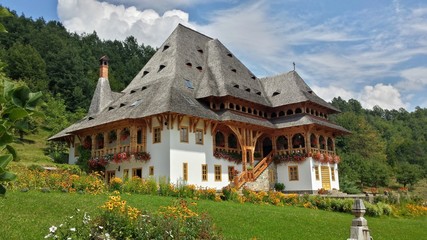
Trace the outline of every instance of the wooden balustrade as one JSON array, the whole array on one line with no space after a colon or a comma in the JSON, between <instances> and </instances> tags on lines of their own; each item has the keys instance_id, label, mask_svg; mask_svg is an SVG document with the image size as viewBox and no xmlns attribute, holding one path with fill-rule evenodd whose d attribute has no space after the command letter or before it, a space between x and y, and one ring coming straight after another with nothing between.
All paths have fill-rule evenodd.
<instances>
[{"instance_id":1,"label":"wooden balustrade","mask_svg":"<svg viewBox=\"0 0 427 240\"><path fill-rule=\"evenodd\" d=\"M251 181L255 181L269 165L273 160L272 155L273 157L273 152L271 152L265 157L251 170L244 171L240 174L234 177L234 187L238 189L243 186L244 183Z\"/></svg>"}]
</instances>

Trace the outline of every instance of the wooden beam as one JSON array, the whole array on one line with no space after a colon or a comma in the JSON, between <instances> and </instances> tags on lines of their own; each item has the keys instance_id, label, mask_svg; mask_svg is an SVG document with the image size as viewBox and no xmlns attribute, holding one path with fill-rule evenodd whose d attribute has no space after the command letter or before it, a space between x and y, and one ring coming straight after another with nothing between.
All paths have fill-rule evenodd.
<instances>
[{"instance_id":1,"label":"wooden beam","mask_svg":"<svg viewBox=\"0 0 427 240\"><path fill-rule=\"evenodd\" d=\"M218 122L212 122L211 125L212 125L211 130L211 134L214 136L216 129L218 125Z\"/></svg>"},{"instance_id":2,"label":"wooden beam","mask_svg":"<svg viewBox=\"0 0 427 240\"><path fill-rule=\"evenodd\" d=\"M209 120L204 120L204 126L203 131L204 129L204 134L208 133L207 132L208 127L209 127L211 122L213 121Z\"/></svg>"},{"instance_id":3,"label":"wooden beam","mask_svg":"<svg viewBox=\"0 0 427 240\"><path fill-rule=\"evenodd\" d=\"M182 128L181 127L181 124L184 118L184 115L178 115L178 129Z\"/></svg>"},{"instance_id":4,"label":"wooden beam","mask_svg":"<svg viewBox=\"0 0 427 240\"><path fill-rule=\"evenodd\" d=\"M164 126L163 121L163 116L161 115L157 115L156 117L160 125L160 129L163 130L163 124Z\"/></svg>"}]
</instances>

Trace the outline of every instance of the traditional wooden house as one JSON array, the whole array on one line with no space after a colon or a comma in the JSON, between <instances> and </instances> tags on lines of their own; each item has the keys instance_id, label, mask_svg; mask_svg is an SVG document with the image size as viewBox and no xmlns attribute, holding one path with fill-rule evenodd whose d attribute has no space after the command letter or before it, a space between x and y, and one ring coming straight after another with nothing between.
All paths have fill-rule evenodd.
<instances>
[{"instance_id":1,"label":"traditional wooden house","mask_svg":"<svg viewBox=\"0 0 427 240\"><path fill-rule=\"evenodd\" d=\"M257 189L271 188L274 183L284 183L287 191L316 191L321 188L328 189L338 189L338 157L335 152L335 136L347 134L347 130L329 121L328 116L340 111L314 93L295 70L274 77L258 78L249 70L220 42L182 25L178 26L150 60L124 90L118 93L111 91L108 80L108 57L100 58L100 77L87 116L49 139L68 141L70 148L69 163L75 163L78 156L78 145L91 150L92 158L89 162L92 167L105 166L107 180L114 176L125 178L136 176L144 178L153 177L166 177L172 183L182 181L202 187L221 188L231 183L239 188L244 185Z\"/></svg>"}]
</instances>

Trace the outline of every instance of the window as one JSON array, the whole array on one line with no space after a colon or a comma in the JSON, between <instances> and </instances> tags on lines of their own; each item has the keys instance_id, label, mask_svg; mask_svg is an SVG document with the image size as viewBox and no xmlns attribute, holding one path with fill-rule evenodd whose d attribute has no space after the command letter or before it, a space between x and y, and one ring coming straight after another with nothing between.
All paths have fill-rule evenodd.
<instances>
[{"instance_id":1,"label":"window","mask_svg":"<svg viewBox=\"0 0 427 240\"><path fill-rule=\"evenodd\" d=\"M273 93L272 96L276 96L280 94L280 92L277 92L277 91Z\"/></svg>"},{"instance_id":2,"label":"window","mask_svg":"<svg viewBox=\"0 0 427 240\"><path fill-rule=\"evenodd\" d=\"M181 127L180 130L180 142L188 142L188 127Z\"/></svg>"},{"instance_id":3,"label":"window","mask_svg":"<svg viewBox=\"0 0 427 240\"><path fill-rule=\"evenodd\" d=\"M106 180L108 184L111 180L111 179L115 177L115 171L113 170L111 171L107 171L106 174Z\"/></svg>"},{"instance_id":4,"label":"window","mask_svg":"<svg viewBox=\"0 0 427 240\"><path fill-rule=\"evenodd\" d=\"M185 79L185 83L186 87L190 89L194 89L192 82L189 80Z\"/></svg>"},{"instance_id":5,"label":"window","mask_svg":"<svg viewBox=\"0 0 427 240\"><path fill-rule=\"evenodd\" d=\"M316 180L320 180L320 178L319 167L317 166L315 166L315 178Z\"/></svg>"},{"instance_id":6,"label":"window","mask_svg":"<svg viewBox=\"0 0 427 240\"><path fill-rule=\"evenodd\" d=\"M142 144L142 129L138 129L137 132L137 144Z\"/></svg>"},{"instance_id":7,"label":"window","mask_svg":"<svg viewBox=\"0 0 427 240\"><path fill-rule=\"evenodd\" d=\"M164 45L162 52L163 51L164 51L168 49L169 47L169 45Z\"/></svg>"},{"instance_id":8,"label":"window","mask_svg":"<svg viewBox=\"0 0 427 240\"><path fill-rule=\"evenodd\" d=\"M196 144L201 144L202 146L204 141L204 137L203 130L201 129L196 129L195 132L195 138Z\"/></svg>"},{"instance_id":9,"label":"window","mask_svg":"<svg viewBox=\"0 0 427 240\"><path fill-rule=\"evenodd\" d=\"M215 181L222 181L221 178L221 174L222 170L221 169L221 165L214 165L214 171L215 177Z\"/></svg>"},{"instance_id":10,"label":"window","mask_svg":"<svg viewBox=\"0 0 427 240\"><path fill-rule=\"evenodd\" d=\"M153 130L153 143L160 143L161 141L161 128L159 127L155 127Z\"/></svg>"},{"instance_id":11,"label":"window","mask_svg":"<svg viewBox=\"0 0 427 240\"><path fill-rule=\"evenodd\" d=\"M142 178L142 168L133 168L132 171L132 177L137 177Z\"/></svg>"},{"instance_id":12,"label":"window","mask_svg":"<svg viewBox=\"0 0 427 240\"><path fill-rule=\"evenodd\" d=\"M149 176L154 176L154 166L150 166L149 169Z\"/></svg>"},{"instance_id":13,"label":"window","mask_svg":"<svg viewBox=\"0 0 427 240\"><path fill-rule=\"evenodd\" d=\"M335 181L335 172L333 167L330 168L331 172L331 177L332 181Z\"/></svg>"},{"instance_id":14,"label":"window","mask_svg":"<svg viewBox=\"0 0 427 240\"><path fill-rule=\"evenodd\" d=\"M183 180L188 181L188 163L183 163Z\"/></svg>"},{"instance_id":15,"label":"window","mask_svg":"<svg viewBox=\"0 0 427 240\"><path fill-rule=\"evenodd\" d=\"M129 178L129 169L124 169L123 172L123 179L126 180Z\"/></svg>"},{"instance_id":16,"label":"window","mask_svg":"<svg viewBox=\"0 0 427 240\"><path fill-rule=\"evenodd\" d=\"M208 174L208 168L207 164L202 164L202 181L208 181L208 177L207 172Z\"/></svg>"},{"instance_id":17,"label":"window","mask_svg":"<svg viewBox=\"0 0 427 240\"><path fill-rule=\"evenodd\" d=\"M197 70L202 71L203 68L201 66L197 66L196 69L199 69Z\"/></svg>"},{"instance_id":18,"label":"window","mask_svg":"<svg viewBox=\"0 0 427 240\"><path fill-rule=\"evenodd\" d=\"M228 179L231 183L233 181L234 177L234 166L228 166Z\"/></svg>"},{"instance_id":19,"label":"window","mask_svg":"<svg viewBox=\"0 0 427 240\"><path fill-rule=\"evenodd\" d=\"M163 65L160 65L159 68L158 72L159 72L165 68L167 66Z\"/></svg>"},{"instance_id":20,"label":"window","mask_svg":"<svg viewBox=\"0 0 427 240\"><path fill-rule=\"evenodd\" d=\"M289 181L297 181L299 180L298 175L298 166L289 166L288 169L289 177Z\"/></svg>"}]
</instances>

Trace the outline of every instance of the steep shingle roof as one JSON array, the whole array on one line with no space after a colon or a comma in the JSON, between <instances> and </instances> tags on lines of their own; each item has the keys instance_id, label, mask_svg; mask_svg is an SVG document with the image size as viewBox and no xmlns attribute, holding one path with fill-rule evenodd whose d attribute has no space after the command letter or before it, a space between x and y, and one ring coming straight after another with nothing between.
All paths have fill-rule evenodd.
<instances>
[{"instance_id":1,"label":"steep shingle roof","mask_svg":"<svg viewBox=\"0 0 427 240\"><path fill-rule=\"evenodd\" d=\"M111 92L108 81L100 77L87 117L76 123L52 137L51 139L61 138L72 132L125 119L136 119L167 112L186 114L203 118L222 121L238 121L270 128L282 128L296 125L317 124L343 132L347 130L325 120L306 115L287 116L283 118L271 120L255 117L232 111L215 112L208 108L203 102L205 98L230 96L260 105L269 108L304 102L310 102L318 105L326 109L328 113L334 113L338 110L315 94L295 71L290 72L276 76L260 79L254 76L219 40L208 37L184 26L180 24L124 90L120 93Z\"/></svg>"}]
</instances>

